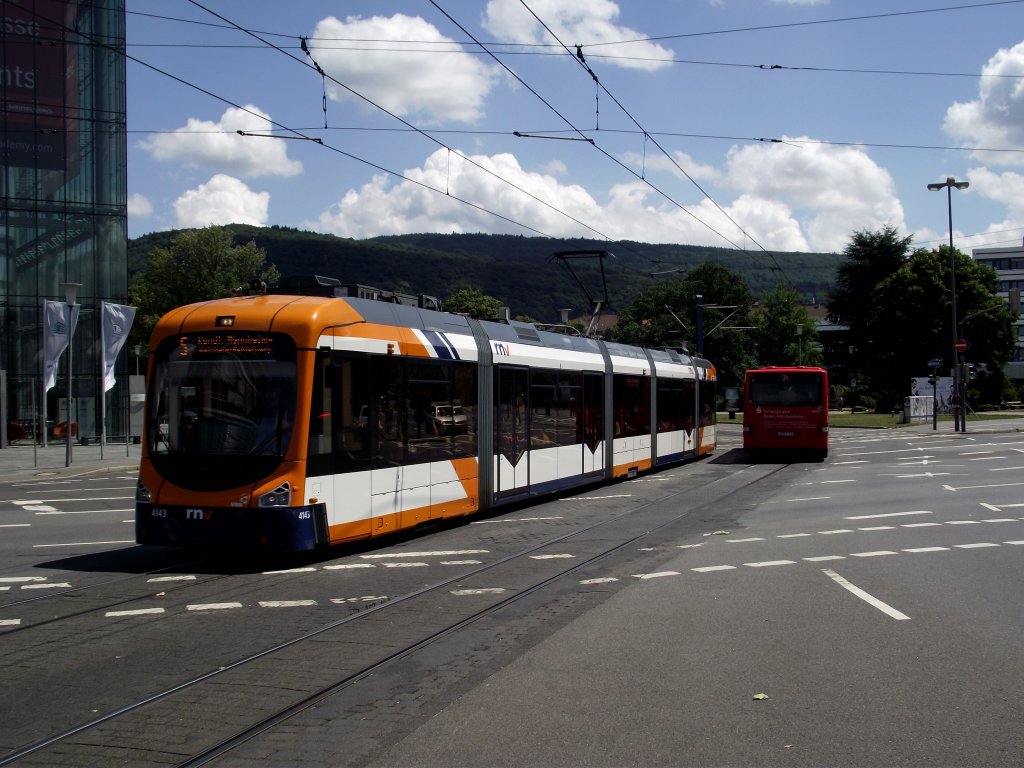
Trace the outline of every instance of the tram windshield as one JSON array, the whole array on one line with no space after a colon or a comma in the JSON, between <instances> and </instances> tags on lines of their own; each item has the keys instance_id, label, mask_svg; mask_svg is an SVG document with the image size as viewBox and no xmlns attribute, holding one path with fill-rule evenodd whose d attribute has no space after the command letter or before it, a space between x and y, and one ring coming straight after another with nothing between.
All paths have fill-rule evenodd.
<instances>
[{"instance_id":1,"label":"tram windshield","mask_svg":"<svg viewBox=\"0 0 1024 768\"><path fill-rule=\"evenodd\" d=\"M218 331L186 334L165 340L156 351L147 401L148 414L146 439L150 458L161 473L177 485L187 488L209 490L230 488L254 482L274 470L284 456L292 438L296 401L296 353L293 341L280 334Z\"/></svg>"}]
</instances>

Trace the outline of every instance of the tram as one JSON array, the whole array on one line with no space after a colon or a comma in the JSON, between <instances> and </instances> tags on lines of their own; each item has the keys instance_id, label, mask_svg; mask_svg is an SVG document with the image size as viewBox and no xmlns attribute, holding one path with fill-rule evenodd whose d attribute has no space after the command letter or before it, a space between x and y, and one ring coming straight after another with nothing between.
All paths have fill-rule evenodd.
<instances>
[{"instance_id":1,"label":"tram","mask_svg":"<svg viewBox=\"0 0 1024 768\"><path fill-rule=\"evenodd\" d=\"M514 320L482 321L437 310L430 298L387 294L318 277L282 282L282 291L214 300L173 309L158 322L151 338L141 461L136 498L136 539L139 544L298 552L380 535L584 485L630 477L651 469L700 457L715 449L715 368L710 362L670 350L653 350L549 331Z\"/></svg>"}]
</instances>

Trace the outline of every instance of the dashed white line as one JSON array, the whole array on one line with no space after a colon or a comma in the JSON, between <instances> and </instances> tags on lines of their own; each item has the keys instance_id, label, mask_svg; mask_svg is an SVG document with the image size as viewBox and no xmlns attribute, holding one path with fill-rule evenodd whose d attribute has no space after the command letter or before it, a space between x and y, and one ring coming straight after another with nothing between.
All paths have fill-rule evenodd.
<instances>
[{"instance_id":1,"label":"dashed white line","mask_svg":"<svg viewBox=\"0 0 1024 768\"><path fill-rule=\"evenodd\" d=\"M905 511L907 512L887 513L853 516L844 517L843 519L850 520L859 520L896 517L922 515L927 515L934 514L930 511Z\"/></svg>"},{"instance_id":2,"label":"dashed white line","mask_svg":"<svg viewBox=\"0 0 1024 768\"><path fill-rule=\"evenodd\" d=\"M822 535L831 535L836 534L849 533L853 532L853 529L835 529L833 530L819 531L818 533Z\"/></svg>"},{"instance_id":3,"label":"dashed white line","mask_svg":"<svg viewBox=\"0 0 1024 768\"><path fill-rule=\"evenodd\" d=\"M67 588L71 588L71 584L67 582L61 582L57 583L41 583L23 584L20 588L24 590L37 589Z\"/></svg>"},{"instance_id":4,"label":"dashed white line","mask_svg":"<svg viewBox=\"0 0 1024 768\"><path fill-rule=\"evenodd\" d=\"M147 583L178 582L176 581L192 581L198 578L194 575L170 575L166 576L154 577L147 580Z\"/></svg>"},{"instance_id":5,"label":"dashed white line","mask_svg":"<svg viewBox=\"0 0 1024 768\"><path fill-rule=\"evenodd\" d=\"M838 584L869 604L896 620L910 620L910 617L882 601L860 588L854 585L836 572L830 569L824 569L821 571Z\"/></svg>"},{"instance_id":6,"label":"dashed white line","mask_svg":"<svg viewBox=\"0 0 1024 768\"><path fill-rule=\"evenodd\" d=\"M302 600L281 600L259 601L259 607L270 608L301 607L316 606L316 600L308 599Z\"/></svg>"},{"instance_id":7,"label":"dashed white line","mask_svg":"<svg viewBox=\"0 0 1024 768\"><path fill-rule=\"evenodd\" d=\"M691 569L692 571L700 573L705 573L729 570L736 570L736 566L726 565L720 565L716 566L696 567Z\"/></svg>"},{"instance_id":8,"label":"dashed white line","mask_svg":"<svg viewBox=\"0 0 1024 768\"><path fill-rule=\"evenodd\" d=\"M262 572L262 575L281 575L314 572L318 569L314 567L297 567L297 568L278 570L274 570Z\"/></svg>"},{"instance_id":9,"label":"dashed white line","mask_svg":"<svg viewBox=\"0 0 1024 768\"><path fill-rule=\"evenodd\" d=\"M63 547L86 546L125 544L133 544L137 543L133 540L94 541L90 542L76 542L49 544L41 544L33 545L33 548L50 548Z\"/></svg>"},{"instance_id":10,"label":"dashed white line","mask_svg":"<svg viewBox=\"0 0 1024 768\"><path fill-rule=\"evenodd\" d=\"M507 591L505 588L482 588L480 589L463 589L451 591L451 594L459 596L497 594L501 594Z\"/></svg>"},{"instance_id":11,"label":"dashed white line","mask_svg":"<svg viewBox=\"0 0 1024 768\"><path fill-rule=\"evenodd\" d=\"M323 566L324 570L341 570L356 569L375 568L376 566L371 563L350 563L348 564L340 564Z\"/></svg>"},{"instance_id":12,"label":"dashed white line","mask_svg":"<svg viewBox=\"0 0 1024 768\"><path fill-rule=\"evenodd\" d=\"M728 543L738 544L739 543L747 543L761 541L765 541L765 538L755 537L754 538L734 539L726 539L725 541Z\"/></svg>"},{"instance_id":13,"label":"dashed white line","mask_svg":"<svg viewBox=\"0 0 1024 768\"><path fill-rule=\"evenodd\" d=\"M568 553L560 553L558 554L534 555L530 556L530 559L540 560L559 559L575 559L576 556Z\"/></svg>"},{"instance_id":14,"label":"dashed white line","mask_svg":"<svg viewBox=\"0 0 1024 768\"><path fill-rule=\"evenodd\" d=\"M745 566L758 568L763 567L769 567L792 564L796 564L796 561L788 560L777 560L775 561L768 561L744 563Z\"/></svg>"},{"instance_id":15,"label":"dashed white line","mask_svg":"<svg viewBox=\"0 0 1024 768\"><path fill-rule=\"evenodd\" d=\"M999 545L995 543L973 543L969 544L957 544L953 545L954 547L964 549L989 548L987 547L998 547Z\"/></svg>"},{"instance_id":16,"label":"dashed white line","mask_svg":"<svg viewBox=\"0 0 1024 768\"><path fill-rule=\"evenodd\" d=\"M204 611L213 611L233 609L243 607L242 603L238 602L225 602L223 603L195 604L186 605L186 609L189 611L195 611L199 612Z\"/></svg>"},{"instance_id":17,"label":"dashed white line","mask_svg":"<svg viewBox=\"0 0 1024 768\"><path fill-rule=\"evenodd\" d=\"M802 559L809 562L821 562L835 560L839 560L846 559L846 556L838 555L829 555L825 556L806 557Z\"/></svg>"},{"instance_id":18,"label":"dashed white line","mask_svg":"<svg viewBox=\"0 0 1024 768\"><path fill-rule=\"evenodd\" d=\"M646 580L680 575L680 573L676 571L661 571L663 572L658 572L643 574L634 574L634 577L641 580Z\"/></svg>"},{"instance_id":19,"label":"dashed white line","mask_svg":"<svg viewBox=\"0 0 1024 768\"><path fill-rule=\"evenodd\" d=\"M858 557L862 558L884 556L898 554L894 551L885 550L881 551L874 551L855 553L851 553L850 557Z\"/></svg>"},{"instance_id":20,"label":"dashed white line","mask_svg":"<svg viewBox=\"0 0 1024 768\"><path fill-rule=\"evenodd\" d=\"M909 548L901 550L904 552L911 553L929 553L943 551L949 551L949 547L935 546L930 547Z\"/></svg>"},{"instance_id":21,"label":"dashed white line","mask_svg":"<svg viewBox=\"0 0 1024 768\"><path fill-rule=\"evenodd\" d=\"M599 584L616 582L619 580L614 577L602 577L596 578L581 580L579 583L583 585Z\"/></svg>"},{"instance_id":22,"label":"dashed white line","mask_svg":"<svg viewBox=\"0 0 1024 768\"><path fill-rule=\"evenodd\" d=\"M0 619L0 626L19 626L22 620L20 619Z\"/></svg>"},{"instance_id":23,"label":"dashed white line","mask_svg":"<svg viewBox=\"0 0 1024 768\"><path fill-rule=\"evenodd\" d=\"M161 614L165 612L165 608L147 608L143 609L139 609L114 611L109 611L105 613L105 617L121 617L130 616L153 615Z\"/></svg>"},{"instance_id":24,"label":"dashed white line","mask_svg":"<svg viewBox=\"0 0 1024 768\"><path fill-rule=\"evenodd\" d=\"M870 531L893 530L896 526L874 526L872 527L863 527L857 529L860 531Z\"/></svg>"}]
</instances>

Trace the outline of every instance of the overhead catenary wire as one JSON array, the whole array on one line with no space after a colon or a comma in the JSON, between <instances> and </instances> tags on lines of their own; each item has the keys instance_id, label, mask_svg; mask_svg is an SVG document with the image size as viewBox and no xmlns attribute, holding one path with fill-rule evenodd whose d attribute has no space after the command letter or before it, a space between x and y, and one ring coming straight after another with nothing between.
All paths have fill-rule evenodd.
<instances>
[{"instance_id":1,"label":"overhead catenary wire","mask_svg":"<svg viewBox=\"0 0 1024 768\"><path fill-rule=\"evenodd\" d=\"M660 150L663 154L700 192L708 200L746 237L768 256L773 265L772 271L778 271L789 284L789 279L773 254L763 247L758 240L748 233L677 161L656 139L650 138L652 144ZM646 139L649 135L647 131L616 97L607 89L587 63L581 49L577 46L577 52L573 59L585 69L603 92L607 94L637 128L642 131ZM544 20L539 17L524 0L520 0L521 4L547 32L555 40L560 43L566 52L572 56L572 51L559 38ZM698 217L688 211L695 219L714 231L735 247L739 248L732 240L720 233ZM641 174L639 178L654 189L658 189ZM681 206L682 211L688 210Z\"/></svg>"}]
</instances>

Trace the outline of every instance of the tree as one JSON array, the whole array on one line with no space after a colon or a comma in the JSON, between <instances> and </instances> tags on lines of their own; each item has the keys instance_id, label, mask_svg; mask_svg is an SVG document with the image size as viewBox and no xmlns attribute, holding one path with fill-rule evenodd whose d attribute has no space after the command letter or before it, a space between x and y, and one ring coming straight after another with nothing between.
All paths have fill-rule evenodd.
<instances>
[{"instance_id":1,"label":"tree","mask_svg":"<svg viewBox=\"0 0 1024 768\"><path fill-rule=\"evenodd\" d=\"M898 405L906 393L909 380L929 370L926 362L931 358L942 359L946 376L953 365L953 338L948 245L935 250L917 250L901 268L878 284L876 291L880 305L885 308L885 326L879 324L876 337L871 342L875 367L875 388L880 407ZM980 368L980 374L968 390L969 399L975 402L999 403L1004 383L1003 368L1014 350L1013 316L1005 302L997 296L998 276L989 266L976 262L969 256L954 250L958 327L956 335L968 338L971 344L965 358Z\"/></svg>"},{"instance_id":2,"label":"tree","mask_svg":"<svg viewBox=\"0 0 1024 768\"><path fill-rule=\"evenodd\" d=\"M474 288L464 288L457 291L443 302L444 311L460 314L464 314L477 319L492 320L498 317L501 309L504 305L501 300L485 294Z\"/></svg>"},{"instance_id":3,"label":"tree","mask_svg":"<svg viewBox=\"0 0 1024 768\"><path fill-rule=\"evenodd\" d=\"M617 340L652 347L685 347L696 354L696 295L701 295L704 308L704 355L717 367L719 385L741 386L745 369L754 365L754 339L747 331L734 330L734 326L750 326L750 308L754 300L740 275L719 264L706 261L680 279L661 282L641 293L628 308L621 313L616 327L608 334Z\"/></svg>"},{"instance_id":4,"label":"tree","mask_svg":"<svg viewBox=\"0 0 1024 768\"><path fill-rule=\"evenodd\" d=\"M777 284L774 290L766 293L759 302L759 311L755 314L757 358L761 365L820 365L822 360L815 323L805 308L799 304L797 291Z\"/></svg>"},{"instance_id":5,"label":"tree","mask_svg":"<svg viewBox=\"0 0 1024 768\"><path fill-rule=\"evenodd\" d=\"M161 316L173 308L191 303L229 296L241 287L248 287L256 279L270 284L280 278L276 267L265 265L266 253L252 242L238 246L233 244L234 235L229 228L209 227L203 229L184 231L175 237L168 248L158 247L149 252L146 268L135 276L129 290L130 300L138 309L130 343L140 343L147 347L152 329Z\"/></svg>"}]
</instances>

